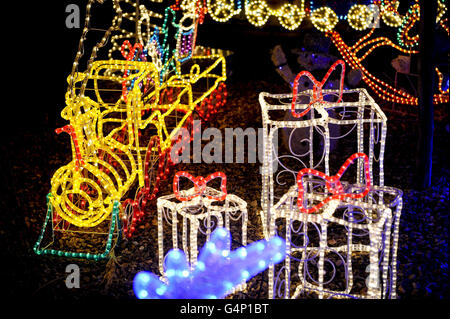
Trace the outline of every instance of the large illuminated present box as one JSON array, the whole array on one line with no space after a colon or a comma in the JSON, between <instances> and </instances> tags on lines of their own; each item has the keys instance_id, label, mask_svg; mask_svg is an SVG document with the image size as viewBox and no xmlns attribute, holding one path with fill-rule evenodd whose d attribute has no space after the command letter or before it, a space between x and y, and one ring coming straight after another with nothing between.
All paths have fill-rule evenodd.
<instances>
[{"instance_id":1,"label":"large illuminated present box","mask_svg":"<svg viewBox=\"0 0 450 319\"><path fill-rule=\"evenodd\" d=\"M277 94L261 93L259 99L262 111L264 142L264 157L262 171L262 197L261 204L263 209L262 216L266 234L270 223L270 212L273 206L288 190L295 182L296 173L303 168L311 168L318 169L329 175L331 170L344 162L348 155L358 152L368 154L369 160L371 179L374 185L384 186L384 158L387 121L386 117L379 107L365 89L343 90L342 101L324 104L320 107L315 107L307 114L300 118L292 117L291 104L293 94ZM313 90L307 90L298 94L296 109L306 110L313 99ZM360 184L364 177L364 168L362 160L358 160L356 175ZM339 95L339 90L323 90L324 96L335 96Z\"/></svg>"},{"instance_id":2,"label":"large illuminated present box","mask_svg":"<svg viewBox=\"0 0 450 319\"><path fill-rule=\"evenodd\" d=\"M390 202L391 192L400 193L400 191L384 187L384 159L387 122L386 116L365 89L343 90L343 84L346 64L339 60L330 69L320 83L309 72L303 71L298 74L293 84L293 92L289 94L273 94L262 92L259 97L262 113L264 140L264 159L262 169L262 179L261 216L266 238L281 230L277 229L279 223L287 225L287 236L300 224L318 231L326 239L314 240L308 237L307 244L303 243L311 251L319 251L321 278L296 276L304 279L298 287L303 293L290 291L290 272L292 268L297 273L307 271L310 263L300 258L300 265L293 266L288 263L298 257L287 258L286 275L284 279L286 286L283 293L270 281L271 287L269 291L269 297L301 297L305 291L317 291L320 298L327 296L355 296L372 298L395 297L396 255L401 204L401 194L396 202ZM317 184L313 183L305 183L304 196L318 195L351 193L364 185L368 186L365 196L351 199L361 215L375 222L355 228L355 223L346 224L344 216L339 217L341 221L324 219L324 207L312 214L302 213L296 205L286 209L286 201L293 201L298 195L298 173L304 169L323 172L323 177L331 178L330 173L338 171L340 165L345 162L350 154L361 154L353 159L356 164L350 166L345 176L352 176L351 180L344 179L346 183L339 181L339 189L329 185L323 180ZM367 287L366 293L354 292L357 290L350 280L342 290L326 286L330 272L336 271L335 277L351 275L353 262L336 261L345 266L339 270L330 263L325 261L325 255L337 249L328 247L325 234L341 236L350 247L344 253L363 259L369 250L373 251L370 264L374 264L375 249L382 241L378 240L379 229L385 229L381 233L390 243L389 248L382 250L384 255L389 250L389 255L378 256L378 261L385 263L382 276L386 277L385 269L389 268L388 275L391 280L381 279L382 288ZM354 228L366 231L366 246L353 246L352 238L360 238L352 233ZM338 65L342 66L339 88L336 83L328 80ZM349 202L337 196L337 214L348 207ZM288 248L290 253L299 254L292 241ZM397 213L390 217L387 211L394 204ZM363 204L370 201L371 207L376 204L381 206L368 210ZM380 271L373 267L370 272L371 276ZM309 87L310 89L298 92L298 87ZM277 273L273 280L277 281L281 273ZM368 274L362 274L358 276L366 278ZM386 294L386 286L392 290ZM295 226L290 225L295 219Z\"/></svg>"},{"instance_id":3,"label":"large illuminated present box","mask_svg":"<svg viewBox=\"0 0 450 319\"><path fill-rule=\"evenodd\" d=\"M297 205L298 193L297 185L292 187L273 208L274 220L270 233L286 238L286 250L287 256L284 262L270 268L269 273L269 298L354 298L387 299L396 297L396 262L400 216L402 207L402 191L388 187L373 187L364 199L337 200L331 201L322 207L317 213L311 214L300 213ZM325 185L321 181L310 180L305 183L314 191L305 194L305 199L311 206L326 199ZM348 192L357 192L359 186L344 184Z\"/></svg>"},{"instance_id":4,"label":"large illuminated present box","mask_svg":"<svg viewBox=\"0 0 450 319\"><path fill-rule=\"evenodd\" d=\"M247 209L247 203L236 195L226 193L223 187L219 190L205 185L211 180L218 177L216 173L210 175L205 182L198 183L198 178L191 178L196 186L186 190L176 191L170 195L157 198L158 222L158 249L160 273L164 276L164 258L169 250L176 248L183 250L187 257L191 267L195 267L199 250L206 242L215 228L224 227L232 232L232 249L247 245L247 224L248 220ZM178 172L175 176L182 176L184 172ZM174 180L174 191L178 186ZM204 181L206 180L200 177Z\"/></svg>"}]
</instances>

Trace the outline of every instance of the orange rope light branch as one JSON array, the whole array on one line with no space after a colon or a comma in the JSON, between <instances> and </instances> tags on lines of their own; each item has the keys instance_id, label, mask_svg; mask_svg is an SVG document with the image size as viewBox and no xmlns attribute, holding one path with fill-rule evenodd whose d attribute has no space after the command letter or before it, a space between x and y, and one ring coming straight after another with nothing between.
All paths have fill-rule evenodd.
<instances>
[{"instance_id":1,"label":"orange rope light branch","mask_svg":"<svg viewBox=\"0 0 450 319\"><path fill-rule=\"evenodd\" d=\"M418 105L418 98L406 92L397 89L374 76L362 65L362 61L372 52L377 48L381 46L390 46L404 53L417 54L419 51L413 51L408 49L404 49L392 43L392 41L384 37L377 38L368 40L373 33L374 29L372 29L368 34L363 37L353 46L348 46L343 40L340 34L334 30L326 33L326 36L330 37L332 41L348 65L353 69L357 69L361 70L363 80L379 97L387 101L401 104L414 105ZM443 93L441 92L434 95L434 104L447 103L449 99L448 93ZM360 59L357 55L360 50L370 45L372 45Z\"/></svg>"}]
</instances>

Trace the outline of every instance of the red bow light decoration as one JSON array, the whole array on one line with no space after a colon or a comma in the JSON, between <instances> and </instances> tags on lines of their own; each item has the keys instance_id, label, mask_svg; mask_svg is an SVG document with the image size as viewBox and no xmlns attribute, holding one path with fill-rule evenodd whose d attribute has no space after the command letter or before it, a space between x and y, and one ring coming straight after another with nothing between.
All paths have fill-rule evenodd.
<instances>
[{"instance_id":1,"label":"red bow light decoration","mask_svg":"<svg viewBox=\"0 0 450 319\"><path fill-rule=\"evenodd\" d=\"M341 167L336 175L332 176L329 176L319 171L312 169L308 169L308 168L300 170L297 176L298 194L297 205L302 213L314 213L316 212L327 203L333 200L343 200L346 198L356 199L365 197L369 193L371 184L369 164L369 159L367 155L363 153L355 153L347 159L345 163ZM305 208L303 203L304 199L304 194L305 192L302 179L306 175L312 175L324 179L326 182L326 188L332 194L316 205L310 208ZM363 158L364 162L366 185L363 192L357 193L346 193L341 183L340 179L350 165L354 163L354 159Z\"/></svg>"},{"instance_id":2,"label":"red bow light decoration","mask_svg":"<svg viewBox=\"0 0 450 319\"><path fill-rule=\"evenodd\" d=\"M345 64L343 60L337 60L330 68L326 74L321 82L317 81L315 77L308 71L301 71L296 77L294 81L293 88L293 97L292 99L291 110L293 117L298 118L302 117L308 113L311 109L312 105L319 102L327 103L323 98L323 94L322 89L331 74L336 68L340 64L342 68L340 79L339 98L340 99L336 102L339 103L342 101L344 79L345 73ZM300 113L295 112L295 107L297 98L299 81L302 76L308 77L312 81L314 85L313 90L313 98L309 105L307 109Z\"/></svg>"},{"instance_id":3,"label":"red bow light decoration","mask_svg":"<svg viewBox=\"0 0 450 319\"><path fill-rule=\"evenodd\" d=\"M227 195L226 182L226 175L222 172L218 172L211 174L205 178L201 176L195 177L188 173L184 171L180 171L175 174L173 184L173 191L177 199L181 201L189 201L198 196L205 195L209 199L219 201L224 201ZM191 195L187 196L180 195L179 186L180 177L184 177L190 180L194 183L194 187L195 193ZM205 192L207 183L216 178L221 178L221 183L220 190L223 195L217 196L206 195Z\"/></svg>"},{"instance_id":4,"label":"red bow light decoration","mask_svg":"<svg viewBox=\"0 0 450 319\"><path fill-rule=\"evenodd\" d=\"M128 61L133 61L136 57L136 55L143 52L143 45L139 43L135 43L133 47L129 40L125 40L122 45L121 48L121 53L124 58ZM128 91L127 82L128 81L123 81L122 84L122 94L125 102L127 102ZM129 75L129 71L126 67L124 73L123 78L125 78ZM128 53L125 51L128 50Z\"/></svg>"}]
</instances>

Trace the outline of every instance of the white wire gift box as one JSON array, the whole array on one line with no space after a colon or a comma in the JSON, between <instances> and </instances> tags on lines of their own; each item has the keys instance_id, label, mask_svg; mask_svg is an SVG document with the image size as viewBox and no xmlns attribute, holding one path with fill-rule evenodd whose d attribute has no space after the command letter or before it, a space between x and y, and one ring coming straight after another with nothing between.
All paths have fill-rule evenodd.
<instances>
[{"instance_id":1,"label":"white wire gift box","mask_svg":"<svg viewBox=\"0 0 450 319\"><path fill-rule=\"evenodd\" d=\"M396 260L399 221L401 209L401 191L384 187L384 169L383 165L387 124L387 118L373 99L365 89L343 90L345 64L340 60L334 63L320 83L307 71L300 72L295 79L292 94L277 94L261 93L259 97L262 111L264 139L264 161L262 169L262 192L261 205L263 209L261 213L265 236L269 237L277 232L277 226L280 222L285 225L286 239L290 239L288 230L293 227L288 222L300 223L307 228L309 222L326 234L329 226L341 225L341 229L330 231L346 238L345 242L353 249L346 250L346 254L364 255L367 251L374 250L369 256L371 268L370 275L374 278L381 268L374 266L375 247L381 243L376 239L381 228L381 235L390 245L379 251L378 261L383 263L382 279L376 281L381 288L365 287L367 291L363 294L353 293L353 282L349 280L345 289L334 291L324 286L328 280L322 281L332 270L323 268L331 263L325 261L326 252L331 249L323 244L327 241L309 241L308 249L319 251L320 266L317 273L318 277L310 282L300 272L294 271L298 280L298 292L291 291L290 262L297 257L289 254L284 267L286 273L282 279L271 270L269 297L280 297L284 298L301 297L305 291L316 291L319 298L333 296L378 298L385 297L395 298ZM370 180L366 196L342 199L338 196L331 202L335 202L337 213L353 205L359 209L359 214L366 219L375 214L378 221L362 228L342 219L339 223L335 219L330 225L323 215L330 202L313 214L300 212L298 206L287 209L286 202L292 202L294 195L298 190L297 176L303 169L324 172L322 178L329 177L331 171L338 171L336 165L343 163L351 153L366 155L353 158L357 165L352 165L350 175L355 178L351 183L339 182L340 186L347 185L348 190L327 188L327 182L322 181L323 197L328 192L344 193L348 191L359 189ZM332 73L338 65L342 66L339 88L324 90ZM367 231L367 246L354 246L349 238L357 238L352 233L353 228ZM321 194L313 183L305 183L303 198ZM313 83L312 90L297 92L299 81L306 76ZM341 262L345 266L340 274L351 276L352 262ZM294 254L298 254L292 241L288 241L288 247ZM276 280L283 282L284 292L280 293L279 287L274 284ZM307 260L300 259L300 264L293 267L308 267ZM369 210L360 208L368 203L373 207ZM390 202L393 193L396 201ZM391 206L395 207L394 212L389 212ZM375 197L377 202L373 203Z\"/></svg>"},{"instance_id":2,"label":"white wire gift box","mask_svg":"<svg viewBox=\"0 0 450 319\"><path fill-rule=\"evenodd\" d=\"M270 231L271 235L276 234L286 239L286 257L284 262L270 268L269 273L269 298L300 298L304 297L331 298L368 298L372 299L396 297L396 266L398 238L398 227L402 206L402 192L397 189L388 187L371 187L369 193L362 199L333 200L323 206L317 214L301 213L298 208L298 188L295 184L273 208L276 215L274 224ZM311 204L323 201L327 195L324 191L325 187L323 182L310 179L305 184L314 191L306 193L304 199ZM360 191L361 187L342 183L347 191L352 193Z\"/></svg>"},{"instance_id":3,"label":"white wire gift box","mask_svg":"<svg viewBox=\"0 0 450 319\"><path fill-rule=\"evenodd\" d=\"M236 195L228 194L226 190L226 176L220 172L212 174L205 178L201 177L195 177L185 172L176 172L174 180L174 194L157 198L158 222L158 249L160 273L164 276L164 257L169 250L178 248L184 251L192 268L195 268L199 249L204 245L215 228L224 227L232 233L232 247L246 246L247 242L247 224L248 220L247 203ZM193 182L194 187L186 190L180 190L179 181L181 176ZM220 190L207 186L210 181L221 178ZM232 229L240 229L240 232L233 232Z\"/></svg>"}]
</instances>

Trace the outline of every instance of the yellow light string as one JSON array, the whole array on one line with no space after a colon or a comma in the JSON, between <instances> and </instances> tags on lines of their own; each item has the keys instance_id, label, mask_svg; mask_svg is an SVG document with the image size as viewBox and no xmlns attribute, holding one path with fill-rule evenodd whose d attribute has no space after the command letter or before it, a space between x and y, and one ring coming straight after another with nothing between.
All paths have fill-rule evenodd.
<instances>
[{"instance_id":1,"label":"yellow light string","mask_svg":"<svg viewBox=\"0 0 450 319\"><path fill-rule=\"evenodd\" d=\"M235 7L235 0L207 0L207 4L208 12L212 19L219 22L226 22L236 15L241 12L241 7Z\"/></svg>"},{"instance_id":2,"label":"yellow light string","mask_svg":"<svg viewBox=\"0 0 450 319\"><path fill-rule=\"evenodd\" d=\"M352 6L349 11L347 15L347 19L350 26L354 28L356 30L361 31L366 29L369 27L374 13L368 6L364 5L357 4L353 6Z\"/></svg>"},{"instance_id":3,"label":"yellow light string","mask_svg":"<svg viewBox=\"0 0 450 319\"><path fill-rule=\"evenodd\" d=\"M449 94L449 87L444 91L442 88L443 78L444 78L442 73L441 73L437 67L436 66L435 70L438 76L438 87L441 94Z\"/></svg>"},{"instance_id":4,"label":"yellow light string","mask_svg":"<svg viewBox=\"0 0 450 319\"><path fill-rule=\"evenodd\" d=\"M270 16L275 16L283 27L289 30L293 30L297 29L300 25L302 21L305 16L304 0L301 0L299 6L287 3L282 5L279 9L271 9L265 0L248 0L245 4L245 14L249 22L254 25L259 27L264 25L266 23Z\"/></svg>"},{"instance_id":5,"label":"yellow light string","mask_svg":"<svg viewBox=\"0 0 450 319\"><path fill-rule=\"evenodd\" d=\"M332 30L338 22L339 20L338 16L336 14L331 8L327 7L321 7L311 12L311 20L313 24L318 30L322 32L326 32Z\"/></svg>"},{"instance_id":6,"label":"yellow light string","mask_svg":"<svg viewBox=\"0 0 450 319\"><path fill-rule=\"evenodd\" d=\"M386 0L384 0L380 5L381 17L384 23L389 26L392 27L399 27L403 21L403 17L399 14L398 9L400 2L397 0L392 1ZM380 2L379 0L378 3Z\"/></svg>"}]
</instances>

